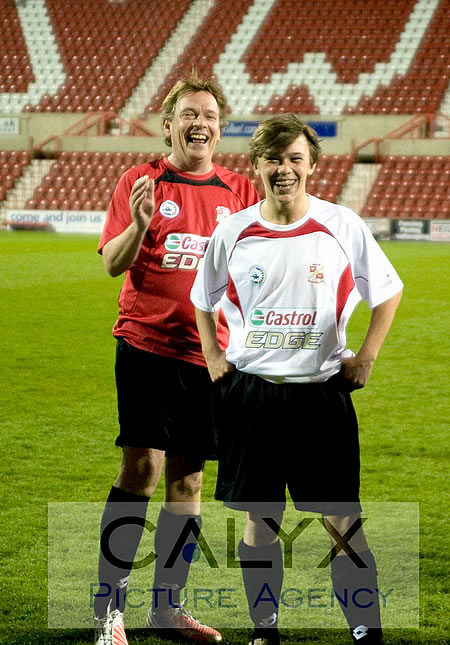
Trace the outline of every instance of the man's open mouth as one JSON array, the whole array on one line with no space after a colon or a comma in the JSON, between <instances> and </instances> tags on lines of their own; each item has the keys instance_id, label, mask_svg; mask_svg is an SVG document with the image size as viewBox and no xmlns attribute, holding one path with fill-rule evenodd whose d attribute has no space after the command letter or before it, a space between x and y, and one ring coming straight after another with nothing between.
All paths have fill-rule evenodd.
<instances>
[{"instance_id":1,"label":"man's open mouth","mask_svg":"<svg viewBox=\"0 0 450 645\"><path fill-rule=\"evenodd\" d=\"M203 144L207 143L208 139L209 138L205 135L201 134L191 134L187 137L187 141L190 143L194 143Z\"/></svg>"}]
</instances>

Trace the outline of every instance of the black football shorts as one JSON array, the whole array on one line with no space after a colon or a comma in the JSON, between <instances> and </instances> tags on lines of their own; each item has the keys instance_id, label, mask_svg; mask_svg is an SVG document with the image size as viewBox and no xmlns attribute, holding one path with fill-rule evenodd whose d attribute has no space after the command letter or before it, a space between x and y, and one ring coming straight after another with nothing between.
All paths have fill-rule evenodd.
<instances>
[{"instance_id":1,"label":"black football shorts","mask_svg":"<svg viewBox=\"0 0 450 645\"><path fill-rule=\"evenodd\" d=\"M134 446L159 449L174 455L189 455L205 459L216 459L217 446L216 435L212 425L211 407L212 403L212 383L206 368L187 362L166 357L136 348L122 338L118 338L117 343L115 367L120 433L116 439L116 446Z\"/></svg>"},{"instance_id":2,"label":"black football shorts","mask_svg":"<svg viewBox=\"0 0 450 645\"><path fill-rule=\"evenodd\" d=\"M240 510L252 510L284 508L287 488L297 510L320 512L326 515L348 515L360 512L359 496L360 470L358 427L356 416L349 392L350 386L341 373L322 383L302 384L276 384L253 375L237 371L216 391L215 422L219 432L219 464L216 499L223 500L226 506Z\"/></svg>"}]
</instances>

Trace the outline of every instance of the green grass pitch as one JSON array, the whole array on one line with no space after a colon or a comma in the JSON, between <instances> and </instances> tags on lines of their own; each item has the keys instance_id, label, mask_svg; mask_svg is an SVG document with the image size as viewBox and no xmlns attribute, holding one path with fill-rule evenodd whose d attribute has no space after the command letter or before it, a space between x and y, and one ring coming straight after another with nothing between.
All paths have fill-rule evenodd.
<instances>
[{"instance_id":1,"label":"green grass pitch","mask_svg":"<svg viewBox=\"0 0 450 645\"><path fill-rule=\"evenodd\" d=\"M103 504L118 468L121 453L113 446L116 429L115 394L113 377L114 341L111 334L121 280L108 278L96 253L97 238L32 232L1 232L0 237L0 294L1 366L0 410L2 475L0 479L2 521L0 595L0 641L1 645L91 644L92 629L48 629L48 502L95 502ZM362 468L362 498L369 502L420 502L420 627L416 629L386 629L386 645L448 644L449 586L446 570L448 546L446 522L449 512L447 485L448 332L449 244L390 242L382 245L405 282L405 293L392 329L380 355L367 388L353 394L360 421ZM286 645L297 643L345 645L349 641L346 630L310 629L299 632L287 628L282 632ZM353 315L349 330L349 347L358 348L369 312L362 304ZM142 630L129 629L129 645L164 643ZM204 500L212 500L215 477L215 463L208 463L205 474ZM247 630L224 630L225 644L247 643ZM161 501L163 492L161 483L154 498Z\"/></svg>"}]
</instances>

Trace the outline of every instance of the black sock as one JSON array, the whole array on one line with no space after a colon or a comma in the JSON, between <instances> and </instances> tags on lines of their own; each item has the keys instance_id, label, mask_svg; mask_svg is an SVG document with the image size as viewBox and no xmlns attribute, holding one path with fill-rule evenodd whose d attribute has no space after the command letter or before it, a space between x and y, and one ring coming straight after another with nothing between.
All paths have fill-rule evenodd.
<instances>
[{"instance_id":1,"label":"black sock","mask_svg":"<svg viewBox=\"0 0 450 645\"><path fill-rule=\"evenodd\" d=\"M372 554L369 550L358 554L365 564L366 568L359 568L348 555L336 556L331 562L331 573L333 589L351 630L354 641L364 645L368 643L380 643L382 634L379 602L376 563Z\"/></svg>"},{"instance_id":2,"label":"black sock","mask_svg":"<svg viewBox=\"0 0 450 645\"><path fill-rule=\"evenodd\" d=\"M99 589L94 601L94 611L96 616L103 617L110 602L111 602L110 610L118 609L123 612L125 604L125 595L129 576L139 543L142 536L149 498L144 496L135 495L114 487L112 487L103 512L100 529L101 539L98 571Z\"/></svg>"},{"instance_id":3,"label":"black sock","mask_svg":"<svg viewBox=\"0 0 450 645\"><path fill-rule=\"evenodd\" d=\"M250 546L241 541L238 547L238 553L241 563L242 575L247 598L250 616L255 627L272 629L277 626L278 610L283 577L283 564L280 540L272 544L256 547ZM258 561L271 563L271 568L244 566L250 562L256 563Z\"/></svg>"},{"instance_id":4,"label":"black sock","mask_svg":"<svg viewBox=\"0 0 450 645\"><path fill-rule=\"evenodd\" d=\"M197 538L201 529L202 522L200 515L178 515L161 508L155 534L155 549L156 557L153 590L153 610L157 611L180 605L180 592L186 585L192 557L197 543Z\"/></svg>"}]
</instances>

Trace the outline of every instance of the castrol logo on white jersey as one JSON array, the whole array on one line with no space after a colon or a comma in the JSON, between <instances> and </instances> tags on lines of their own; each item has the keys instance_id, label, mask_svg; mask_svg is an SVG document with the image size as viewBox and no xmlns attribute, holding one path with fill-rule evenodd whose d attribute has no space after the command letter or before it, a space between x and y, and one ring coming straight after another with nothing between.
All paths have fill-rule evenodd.
<instances>
[{"instance_id":1,"label":"castrol logo on white jersey","mask_svg":"<svg viewBox=\"0 0 450 645\"><path fill-rule=\"evenodd\" d=\"M250 324L254 327L307 327L317 325L317 310L308 309L286 308L256 308L251 311L249 318Z\"/></svg>"},{"instance_id":2,"label":"castrol logo on white jersey","mask_svg":"<svg viewBox=\"0 0 450 645\"><path fill-rule=\"evenodd\" d=\"M249 316L249 322L252 329L248 332L244 346L249 349L268 350L305 350L316 351L320 346L323 333L317 330L318 311L314 309L303 308L265 308L261 307L252 309Z\"/></svg>"}]
</instances>

